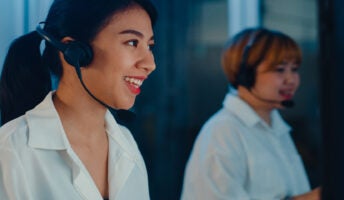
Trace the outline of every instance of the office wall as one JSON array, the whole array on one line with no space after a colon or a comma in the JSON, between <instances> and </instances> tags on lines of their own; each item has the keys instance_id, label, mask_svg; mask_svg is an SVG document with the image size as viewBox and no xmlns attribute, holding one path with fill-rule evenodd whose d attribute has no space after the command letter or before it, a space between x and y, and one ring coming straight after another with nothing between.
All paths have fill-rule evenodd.
<instances>
[{"instance_id":1,"label":"office wall","mask_svg":"<svg viewBox=\"0 0 344 200\"><path fill-rule=\"evenodd\" d=\"M23 34L28 32L34 30L38 22L44 21L47 11L52 1L53 0L12 0L8 1L0 1L0 55L0 72L8 49L13 39L17 38Z\"/></svg>"}]
</instances>

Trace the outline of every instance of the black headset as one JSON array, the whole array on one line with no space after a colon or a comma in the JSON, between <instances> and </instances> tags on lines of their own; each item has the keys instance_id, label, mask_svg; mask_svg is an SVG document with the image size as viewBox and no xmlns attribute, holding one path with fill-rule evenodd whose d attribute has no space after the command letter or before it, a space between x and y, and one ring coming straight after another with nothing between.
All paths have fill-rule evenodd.
<instances>
[{"instance_id":1,"label":"black headset","mask_svg":"<svg viewBox=\"0 0 344 200\"><path fill-rule=\"evenodd\" d=\"M82 42L73 40L67 43L66 44L59 41L50 34L42 29L41 27L41 23L37 25L36 30L39 35L46 41L53 46L63 53L65 60L71 65L77 68L90 64L93 58L93 52L91 46Z\"/></svg>"},{"instance_id":2,"label":"black headset","mask_svg":"<svg viewBox=\"0 0 344 200\"><path fill-rule=\"evenodd\" d=\"M271 37L268 37L268 41L266 42L265 42L263 50L260 54L259 59L252 65L248 65L248 58L250 54L250 52L253 46L261 39L264 34L268 34L270 31L266 29L260 29L258 33L254 32L255 33L251 33L251 35L245 47L244 48L242 56L242 60L240 64L238 73L236 79L235 84L234 84L236 87L240 85L245 87L249 89L253 87L255 83L256 71L257 66L261 63L266 55L268 48L267 48L270 42Z\"/></svg>"}]
</instances>

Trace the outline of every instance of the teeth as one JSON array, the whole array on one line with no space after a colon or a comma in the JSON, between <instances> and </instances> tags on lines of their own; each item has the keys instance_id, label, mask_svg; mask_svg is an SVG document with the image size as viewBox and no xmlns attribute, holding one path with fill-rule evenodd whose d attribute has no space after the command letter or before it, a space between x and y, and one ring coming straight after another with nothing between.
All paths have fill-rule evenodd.
<instances>
[{"instance_id":1,"label":"teeth","mask_svg":"<svg viewBox=\"0 0 344 200\"><path fill-rule=\"evenodd\" d=\"M123 79L131 84L133 84L137 86L138 87L140 87L142 85L143 81L139 79L132 78L128 77L126 77Z\"/></svg>"}]
</instances>

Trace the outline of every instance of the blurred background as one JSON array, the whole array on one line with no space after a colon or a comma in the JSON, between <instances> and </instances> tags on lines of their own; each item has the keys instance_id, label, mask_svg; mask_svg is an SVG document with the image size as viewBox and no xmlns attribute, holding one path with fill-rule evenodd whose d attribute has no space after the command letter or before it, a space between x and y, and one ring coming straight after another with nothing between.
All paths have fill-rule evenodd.
<instances>
[{"instance_id":1,"label":"blurred background","mask_svg":"<svg viewBox=\"0 0 344 200\"><path fill-rule=\"evenodd\" d=\"M334 9L339 9L343 3L337 0L184 0L154 0L159 12L159 16L155 31L156 46L154 52L157 65L157 69L145 83L142 88L142 93L137 99L134 109L137 114L137 121L127 125L132 132L144 157L148 169L151 199L175 200L179 199L182 185L184 169L195 138L204 122L216 111L221 108L223 99L228 89L228 84L220 65L220 58L223 45L228 39L239 31L246 27L263 26L267 28L280 30L295 39L301 47L303 54L303 62L300 70L302 83L295 97L296 106L291 109L281 111L282 115L293 128L292 136L303 159L312 187L323 185L323 143L323 132L342 131L343 128L335 126L332 121L324 120L326 114L335 117L335 113L343 111L342 107L334 107L344 98L333 95L333 84L331 75L339 77L338 72L344 72L339 67L331 74L325 68L326 61L330 61L335 64L332 56L341 56L328 52L343 50L343 46L338 47L335 38L340 36L342 29L334 29L343 19L341 11L337 10L338 15L331 14ZM2 64L8 48L13 39L23 34L34 30L38 22L44 20L52 0L12 0L10 1L0 1L0 63ZM330 99L332 107L325 108L326 112L322 112ZM334 49L331 51L324 51L321 47ZM340 159L339 164L344 162Z\"/></svg>"}]
</instances>

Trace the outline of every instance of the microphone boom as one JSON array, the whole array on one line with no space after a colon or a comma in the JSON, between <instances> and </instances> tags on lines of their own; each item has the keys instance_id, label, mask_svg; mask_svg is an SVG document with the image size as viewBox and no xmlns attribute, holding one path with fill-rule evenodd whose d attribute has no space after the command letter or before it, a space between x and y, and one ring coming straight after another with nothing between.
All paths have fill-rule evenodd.
<instances>
[{"instance_id":1,"label":"microphone boom","mask_svg":"<svg viewBox=\"0 0 344 200\"><path fill-rule=\"evenodd\" d=\"M294 102L293 100L285 100L281 102L281 105L287 108L289 108L293 107L295 103Z\"/></svg>"}]
</instances>

